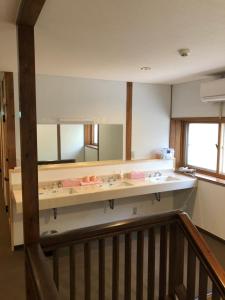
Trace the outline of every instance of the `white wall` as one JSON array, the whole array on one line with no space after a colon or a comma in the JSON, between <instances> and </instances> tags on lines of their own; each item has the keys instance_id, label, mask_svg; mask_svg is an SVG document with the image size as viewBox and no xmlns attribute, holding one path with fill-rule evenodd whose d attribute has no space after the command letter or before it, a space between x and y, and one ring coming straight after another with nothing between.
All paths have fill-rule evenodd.
<instances>
[{"instance_id":1,"label":"white wall","mask_svg":"<svg viewBox=\"0 0 225 300\"><path fill-rule=\"evenodd\" d=\"M219 116L220 110L220 105L217 103L202 103L200 99L200 87L201 81L193 81L186 83L178 84L173 86L172 117L176 118L185 117L215 117Z\"/></svg>"},{"instance_id":2,"label":"white wall","mask_svg":"<svg viewBox=\"0 0 225 300\"><path fill-rule=\"evenodd\" d=\"M225 208L225 203L224 199L225 191L225 187L216 185L212 183L204 182L199 180L197 191L195 198L193 202L192 213L193 219L195 223L204 229L224 239L225 239L225 234L224 230L225 226L225 219L223 215ZM202 117L219 116L219 104L201 103L200 100L200 81L195 81L176 85L173 86L173 94L172 117Z\"/></svg>"},{"instance_id":3,"label":"white wall","mask_svg":"<svg viewBox=\"0 0 225 300\"><path fill-rule=\"evenodd\" d=\"M67 121L73 120L80 121L94 121L95 123L116 124L123 124L124 128L124 142L125 140L126 106L126 82L76 78L68 77L41 75L36 75L37 111L37 123L55 123L60 120ZM17 114L19 112L18 97L18 74L14 73L15 99L15 110ZM16 125L16 135L17 139L16 143L17 149L17 157L19 161L20 155L19 128L19 120L17 116Z\"/></svg>"},{"instance_id":4,"label":"white wall","mask_svg":"<svg viewBox=\"0 0 225 300\"><path fill-rule=\"evenodd\" d=\"M39 122L45 120L72 119L78 121L83 120L95 121L95 123L124 123L125 111L126 89L125 83L121 82L100 80L53 76L41 75L37 75L36 85L37 91L37 118Z\"/></svg>"},{"instance_id":5,"label":"white wall","mask_svg":"<svg viewBox=\"0 0 225 300\"><path fill-rule=\"evenodd\" d=\"M36 81L37 99L37 119L38 123L54 123L59 120L68 121L72 120L81 121L94 121L95 123L114 124L122 124L124 133L123 142L123 153L125 158L126 103L126 83L122 82L88 79L43 75L37 75ZM161 148L168 146L169 136L170 95L170 85L156 85L141 83L135 83L133 90L133 119L132 146L133 158L147 158L154 157L154 152ZM15 95L15 110L18 115L18 75L14 73ZM17 158L19 161L20 155L19 130L19 120L17 116L16 123L16 132Z\"/></svg>"},{"instance_id":6,"label":"white wall","mask_svg":"<svg viewBox=\"0 0 225 300\"><path fill-rule=\"evenodd\" d=\"M225 206L225 187L199 180L198 186L194 204L193 215L193 220L195 224L203 228L208 231L217 235L225 240L225 220L224 216Z\"/></svg>"},{"instance_id":7,"label":"white wall","mask_svg":"<svg viewBox=\"0 0 225 300\"><path fill-rule=\"evenodd\" d=\"M133 93L132 136L132 155L134 159L143 158L150 158L154 157L156 152L157 152L164 147L168 147L169 143L170 110L171 96L171 90L169 85L155 85L139 83L135 83L134 86Z\"/></svg>"},{"instance_id":8,"label":"white wall","mask_svg":"<svg viewBox=\"0 0 225 300\"><path fill-rule=\"evenodd\" d=\"M82 124L72 124L74 125L68 124L61 124L60 126L61 138L61 159L76 159L76 162L80 162L84 161L84 125Z\"/></svg>"},{"instance_id":9,"label":"white wall","mask_svg":"<svg viewBox=\"0 0 225 300\"><path fill-rule=\"evenodd\" d=\"M46 161L57 160L58 158L58 153L57 148L58 150L57 143L57 125L51 124L38 124L37 126L37 130L38 160L41 161Z\"/></svg>"},{"instance_id":10,"label":"white wall","mask_svg":"<svg viewBox=\"0 0 225 300\"><path fill-rule=\"evenodd\" d=\"M85 147L85 160L86 162L93 161L98 161L98 151L97 149L86 146Z\"/></svg>"},{"instance_id":11,"label":"white wall","mask_svg":"<svg viewBox=\"0 0 225 300\"><path fill-rule=\"evenodd\" d=\"M100 124L99 127L99 160L122 160L123 158L123 126L119 124Z\"/></svg>"}]
</instances>

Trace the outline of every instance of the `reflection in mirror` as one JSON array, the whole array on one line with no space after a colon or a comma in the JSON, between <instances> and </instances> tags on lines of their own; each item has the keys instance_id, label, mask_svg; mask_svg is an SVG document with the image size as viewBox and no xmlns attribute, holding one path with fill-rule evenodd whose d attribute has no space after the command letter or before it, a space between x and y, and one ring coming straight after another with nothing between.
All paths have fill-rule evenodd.
<instances>
[{"instance_id":1,"label":"reflection in mirror","mask_svg":"<svg viewBox=\"0 0 225 300\"><path fill-rule=\"evenodd\" d=\"M37 124L38 163L41 164L74 162L79 162L105 160L119 160L123 159L123 125L119 124Z\"/></svg>"},{"instance_id":2,"label":"reflection in mirror","mask_svg":"<svg viewBox=\"0 0 225 300\"><path fill-rule=\"evenodd\" d=\"M53 124L39 124L37 127L37 133L38 153L38 161L53 161L58 160L57 139L57 125Z\"/></svg>"}]
</instances>

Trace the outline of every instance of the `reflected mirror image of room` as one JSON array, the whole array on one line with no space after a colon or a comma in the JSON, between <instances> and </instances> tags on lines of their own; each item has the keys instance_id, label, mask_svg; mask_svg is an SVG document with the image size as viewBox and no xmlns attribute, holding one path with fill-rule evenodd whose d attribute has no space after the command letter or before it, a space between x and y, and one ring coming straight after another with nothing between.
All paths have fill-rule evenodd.
<instances>
[{"instance_id":1,"label":"reflected mirror image of room","mask_svg":"<svg viewBox=\"0 0 225 300\"><path fill-rule=\"evenodd\" d=\"M0 255L0 300L225 300L225 58L225 2L221 0L170 0L141 0L97 0L93 1L71 0L1 0L0 7Z\"/></svg>"}]
</instances>

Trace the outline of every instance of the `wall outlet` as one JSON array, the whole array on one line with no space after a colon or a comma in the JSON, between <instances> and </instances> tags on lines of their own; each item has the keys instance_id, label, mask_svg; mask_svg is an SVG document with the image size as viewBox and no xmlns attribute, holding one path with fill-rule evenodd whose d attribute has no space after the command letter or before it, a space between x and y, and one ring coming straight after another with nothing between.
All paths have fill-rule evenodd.
<instances>
[{"instance_id":1,"label":"wall outlet","mask_svg":"<svg viewBox=\"0 0 225 300\"><path fill-rule=\"evenodd\" d=\"M107 203L108 202L104 201L104 214L108 213L107 212Z\"/></svg>"},{"instance_id":2,"label":"wall outlet","mask_svg":"<svg viewBox=\"0 0 225 300\"><path fill-rule=\"evenodd\" d=\"M135 215L137 215L137 207L134 207L133 210L132 214Z\"/></svg>"}]
</instances>

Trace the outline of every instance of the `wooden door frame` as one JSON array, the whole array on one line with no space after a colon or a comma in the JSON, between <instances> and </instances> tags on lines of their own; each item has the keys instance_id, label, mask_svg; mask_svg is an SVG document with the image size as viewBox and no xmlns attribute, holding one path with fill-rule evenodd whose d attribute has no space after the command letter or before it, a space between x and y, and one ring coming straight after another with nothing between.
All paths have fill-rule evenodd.
<instances>
[{"instance_id":1,"label":"wooden door frame","mask_svg":"<svg viewBox=\"0 0 225 300\"><path fill-rule=\"evenodd\" d=\"M10 204L9 197L9 170L14 168L16 165L16 149L15 126L15 120L14 97L14 89L13 72L2 72L3 76L1 84L4 91L2 96L0 100L2 109L4 106L4 115L1 119L1 165L2 179L4 183L3 186L3 192L5 199L6 207L7 211Z\"/></svg>"}]
</instances>

